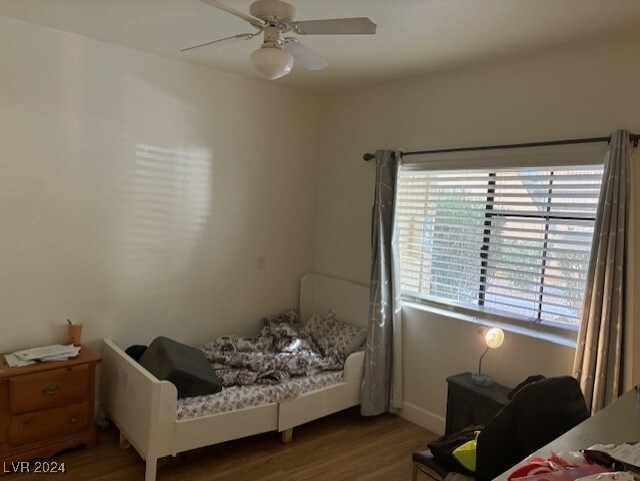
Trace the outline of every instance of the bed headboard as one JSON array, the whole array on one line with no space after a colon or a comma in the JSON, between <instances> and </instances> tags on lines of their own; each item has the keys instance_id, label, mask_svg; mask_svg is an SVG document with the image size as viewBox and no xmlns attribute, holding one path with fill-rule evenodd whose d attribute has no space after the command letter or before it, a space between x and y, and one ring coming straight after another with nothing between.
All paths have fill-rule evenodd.
<instances>
[{"instance_id":1,"label":"bed headboard","mask_svg":"<svg viewBox=\"0 0 640 481\"><path fill-rule=\"evenodd\" d=\"M306 322L312 315L325 315L331 308L340 320L359 327L367 327L369 312L369 287L367 286L331 277L313 273L308 273L301 279L300 294L300 313L302 321Z\"/></svg>"}]
</instances>

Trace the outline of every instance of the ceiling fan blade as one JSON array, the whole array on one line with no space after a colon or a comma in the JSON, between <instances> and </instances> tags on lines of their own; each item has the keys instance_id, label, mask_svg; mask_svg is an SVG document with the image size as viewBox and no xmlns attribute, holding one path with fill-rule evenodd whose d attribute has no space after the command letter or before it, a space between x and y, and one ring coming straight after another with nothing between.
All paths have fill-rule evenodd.
<instances>
[{"instance_id":1,"label":"ceiling fan blade","mask_svg":"<svg viewBox=\"0 0 640 481\"><path fill-rule=\"evenodd\" d=\"M261 19L245 13L224 4L219 1L215 0L201 0L201 1L238 17L250 23L255 26L259 27L263 27L267 25L265 21L261 20Z\"/></svg>"},{"instance_id":2,"label":"ceiling fan blade","mask_svg":"<svg viewBox=\"0 0 640 481\"><path fill-rule=\"evenodd\" d=\"M292 37L286 37L283 45L283 49L291 54L297 62L298 62L306 69L311 71L320 70L326 67L328 64L324 59L308 48L296 39Z\"/></svg>"},{"instance_id":3,"label":"ceiling fan blade","mask_svg":"<svg viewBox=\"0 0 640 481\"><path fill-rule=\"evenodd\" d=\"M246 34L240 34L233 36L201 44L183 49L180 50L182 53L194 50L202 47L211 46L215 48L221 47L240 42L240 41L252 39L256 35L248 33Z\"/></svg>"},{"instance_id":4,"label":"ceiling fan blade","mask_svg":"<svg viewBox=\"0 0 640 481\"><path fill-rule=\"evenodd\" d=\"M364 17L350 18L328 19L319 20L299 21L294 23L295 32L303 35L308 34L375 34L377 25L368 18Z\"/></svg>"}]
</instances>

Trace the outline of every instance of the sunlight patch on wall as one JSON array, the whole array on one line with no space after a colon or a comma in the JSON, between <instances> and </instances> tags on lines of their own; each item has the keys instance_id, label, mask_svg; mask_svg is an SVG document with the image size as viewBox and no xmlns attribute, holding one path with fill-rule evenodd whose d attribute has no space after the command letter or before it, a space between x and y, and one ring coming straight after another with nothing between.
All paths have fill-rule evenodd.
<instances>
[{"instance_id":1,"label":"sunlight patch on wall","mask_svg":"<svg viewBox=\"0 0 640 481\"><path fill-rule=\"evenodd\" d=\"M139 143L136 147L135 174L128 189L128 205L123 240L125 244L122 252L127 281L132 285L170 279L184 271L201 236L206 227L211 211L211 155L209 151L196 149L175 149Z\"/></svg>"}]
</instances>

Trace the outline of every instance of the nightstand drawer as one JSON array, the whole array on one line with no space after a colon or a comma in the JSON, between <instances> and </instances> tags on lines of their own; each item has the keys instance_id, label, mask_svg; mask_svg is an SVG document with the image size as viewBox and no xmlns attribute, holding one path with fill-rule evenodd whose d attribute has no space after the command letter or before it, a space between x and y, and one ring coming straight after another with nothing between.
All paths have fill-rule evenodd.
<instances>
[{"instance_id":1,"label":"nightstand drawer","mask_svg":"<svg viewBox=\"0 0 640 481\"><path fill-rule=\"evenodd\" d=\"M72 404L89 399L89 389L91 381L91 373L88 364L60 369L55 369L40 373L17 376L9 380L9 409L12 414L23 413Z\"/></svg>"},{"instance_id":2,"label":"nightstand drawer","mask_svg":"<svg viewBox=\"0 0 640 481\"><path fill-rule=\"evenodd\" d=\"M85 431L89 426L92 416L92 410L89 402L84 402L58 408L17 415L10 417L7 433L7 441L12 446L18 446L47 439L54 439L58 437Z\"/></svg>"}]
</instances>

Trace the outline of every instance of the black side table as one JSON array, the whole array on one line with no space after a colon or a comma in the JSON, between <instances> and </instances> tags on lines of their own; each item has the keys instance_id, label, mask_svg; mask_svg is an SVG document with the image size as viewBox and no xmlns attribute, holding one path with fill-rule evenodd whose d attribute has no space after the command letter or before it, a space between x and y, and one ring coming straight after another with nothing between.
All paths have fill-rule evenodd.
<instances>
[{"instance_id":1,"label":"black side table","mask_svg":"<svg viewBox=\"0 0 640 481\"><path fill-rule=\"evenodd\" d=\"M486 425L508 402L508 394L512 389L497 383L488 387L478 386L471 381L471 373L468 372L451 376L446 379L448 386L446 421L446 427L445 434L451 434L471 425Z\"/></svg>"}]
</instances>

